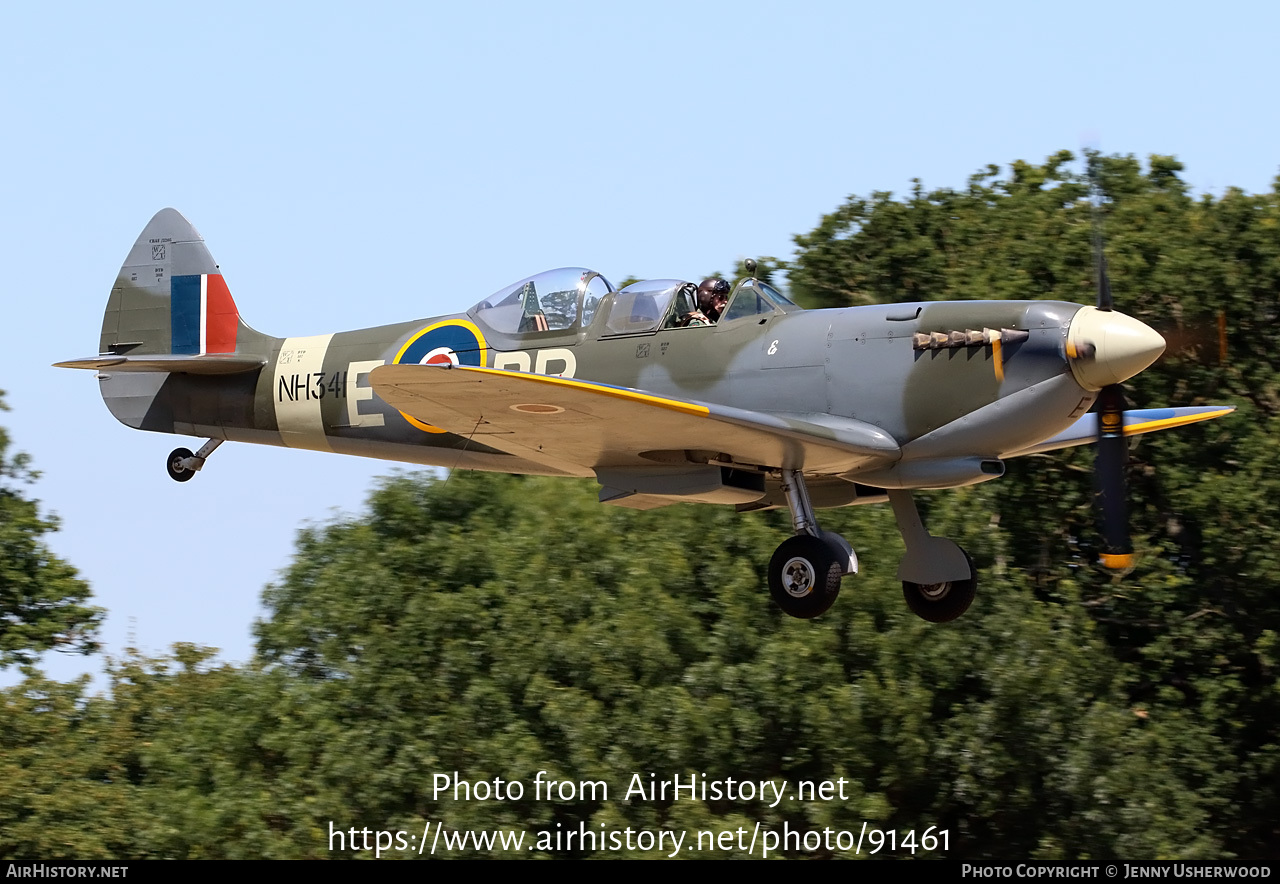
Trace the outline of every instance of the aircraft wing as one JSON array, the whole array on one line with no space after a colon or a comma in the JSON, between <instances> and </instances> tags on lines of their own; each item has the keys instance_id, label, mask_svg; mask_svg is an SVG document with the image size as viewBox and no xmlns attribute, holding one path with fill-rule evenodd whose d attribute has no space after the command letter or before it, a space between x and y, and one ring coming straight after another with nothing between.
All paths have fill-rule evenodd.
<instances>
[{"instance_id":1,"label":"aircraft wing","mask_svg":"<svg viewBox=\"0 0 1280 884\"><path fill-rule=\"evenodd\" d=\"M1223 416L1234 411L1235 406L1201 406L1129 410L1124 413L1124 435L1128 437L1168 429ZM1098 437L1097 413L1092 412L1083 416L1065 430L1051 438L1032 446L1005 454L1005 458L1045 452L1095 442Z\"/></svg>"},{"instance_id":2,"label":"aircraft wing","mask_svg":"<svg viewBox=\"0 0 1280 884\"><path fill-rule=\"evenodd\" d=\"M590 476L599 468L691 464L724 454L739 464L801 469L809 473L832 474L895 462L901 451L893 437L875 425L823 414L769 414L655 395L643 391L574 379L467 366L439 365L385 365L374 369L369 376L374 391L391 406L427 424L573 475Z\"/></svg>"}]
</instances>

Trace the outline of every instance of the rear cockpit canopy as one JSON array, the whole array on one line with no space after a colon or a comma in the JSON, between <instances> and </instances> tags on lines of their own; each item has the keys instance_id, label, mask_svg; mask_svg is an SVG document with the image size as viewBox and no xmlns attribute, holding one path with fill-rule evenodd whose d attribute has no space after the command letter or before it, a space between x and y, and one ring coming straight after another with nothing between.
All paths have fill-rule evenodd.
<instances>
[{"instance_id":1,"label":"rear cockpit canopy","mask_svg":"<svg viewBox=\"0 0 1280 884\"><path fill-rule=\"evenodd\" d=\"M498 332L510 335L544 331L564 331L589 325L602 299L615 290L606 278L593 270L572 267L545 271L507 286L472 307L469 314L483 325Z\"/></svg>"},{"instance_id":2,"label":"rear cockpit canopy","mask_svg":"<svg viewBox=\"0 0 1280 884\"><path fill-rule=\"evenodd\" d=\"M673 279L640 280L615 293L601 335L635 334L684 325L681 319L697 309L695 283ZM744 317L796 311L800 308L772 287L756 279L749 278L739 281L730 297L730 301L718 323L723 323Z\"/></svg>"},{"instance_id":3,"label":"rear cockpit canopy","mask_svg":"<svg viewBox=\"0 0 1280 884\"><path fill-rule=\"evenodd\" d=\"M603 334L628 334L646 332L657 329L667 315L676 315L669 312L673 301L680 297L682 304L677 306L677 310L685 313L696 308L693 299L694 285L683 280L669 279L638 281L627 286L616 293L606 319Z\"/></svg>"}]
</instances>

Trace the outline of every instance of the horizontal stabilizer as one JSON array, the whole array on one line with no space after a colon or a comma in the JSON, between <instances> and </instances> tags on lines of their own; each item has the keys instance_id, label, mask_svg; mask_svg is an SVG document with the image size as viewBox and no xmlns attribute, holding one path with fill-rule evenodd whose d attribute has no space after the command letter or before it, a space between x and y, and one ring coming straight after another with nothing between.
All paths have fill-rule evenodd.
<instances>
[{"instance_id":1,"label":"horizontal stabilizer","mask_svg":"<svg viewBox=\"0 0 1280 884\"><path fill-rule=\"evenodd\" d=\"M108 355L63 361L53 364L58 367L118 372L160 372L203 375L221 375L242 373L257 370L266 364L265 357L231 354L211 354L190 356L176 355L150 355L130 356Z\"/></svg>"},{"instance_id":2,"label":"horizontal stabilizer","mask_svg":"<svg viewBox=\"0 0 1280 884\"><path fill-rule=\"evenodd\" d=\"M1235 406L1210 406L1163 408L1131 410L1124 412L1124 436L1129 437L1169 429L1224 416L1234 411ZM1064 431L1040 443L1003 455L1010 457L1046 452L1095 442L1098 438L1097 412L1092 412L1083 416Z\"/></svg>"}]
</instances>

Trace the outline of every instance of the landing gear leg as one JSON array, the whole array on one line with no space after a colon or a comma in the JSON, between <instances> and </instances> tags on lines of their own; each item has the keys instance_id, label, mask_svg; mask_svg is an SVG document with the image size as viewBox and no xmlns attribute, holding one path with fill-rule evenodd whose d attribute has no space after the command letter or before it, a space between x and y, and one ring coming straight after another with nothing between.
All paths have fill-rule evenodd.
<instances>
[{"instance_id":1,"label":"landing gear leg","mask_svg":"<svg viewBox=\"0 0 1280 884\"><path fill-rule=\"evenodd\" d=\"M910 492L891 489L888 494L906 549L898 570L898 577L903 583L904 597L910 610L929 622L948 622L961 616L970 606L975 596L977 585L976 571L968 554L951 540L930 535L924 528Z\"/></svg>"},{"instance_id":2,"label":"landing gear leg","mask_svg":"<svg viewBox=\"0 0 1280 884\"><path fill-rule=\"evenodd\" d=\"M218 439L210 439L194 454L187 448L178 448L171 452L166 463L167 470L171 478L179 482L189 481L203 466L210 455L221 445L224 440Z\"/></svg>"},{"instance_id":3,"label":"landing gear leg","mask_svg":"<svg viewBox=\"0 0 1280 884\"><path fill-rule=\"evenodd\" d=\"M821 531L814 515L802 474L799 470L784 470L782 489L791 512L795 535L782 543L771 559L768 576L771 595L784 612L794 617L807 619L818 616L829 609L838 595L842 575L857 572L857 558L847 541L835 533Z\"/></svg>"}]
</instances>

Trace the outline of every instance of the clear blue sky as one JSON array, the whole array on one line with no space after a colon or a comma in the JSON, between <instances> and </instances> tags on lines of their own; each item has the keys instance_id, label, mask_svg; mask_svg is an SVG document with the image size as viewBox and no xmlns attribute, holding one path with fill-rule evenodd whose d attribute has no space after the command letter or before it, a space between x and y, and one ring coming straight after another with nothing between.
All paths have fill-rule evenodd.
<instances>
[{"instance_id":1,"label":"clear blue sky","mask_svg":"<svg viewBox=\"0 0 1280 884\"><path fill-rule=\"evenodd\" d=\"M164 205L182 210L204 235L248 322L269 334L301 336L457 311L521 276L558 266L586 264L610 276L699 277L749 255L789 256L793 234L808 231L849 194L958 185L979 168L1096 144L1107 152L1176 154L1196 191L1269 191L1280 167L1280 124L1275 113L1280 7L1261 3L548 3L233 3L150 6L10 3L0 6L1 248L7 315L0 379L10 409L0 420L44 474L30 492L63 520L53 548L78 567L109 614L103 638L113 654L132 642L154 654L181 640L214 645L235 662L249 658L261 590L288 561L299 525L360 507L375 478L394 468L383 462L236 444L224 446L194 482L173 484L162 467L168 450L191 440L128 431L102 405L92 373L52 369L52 361L95 354L103 307L116 271L145 222ZM45 661L54 676L101 669L101 662Z\"/></svg>"}]
</instances>

